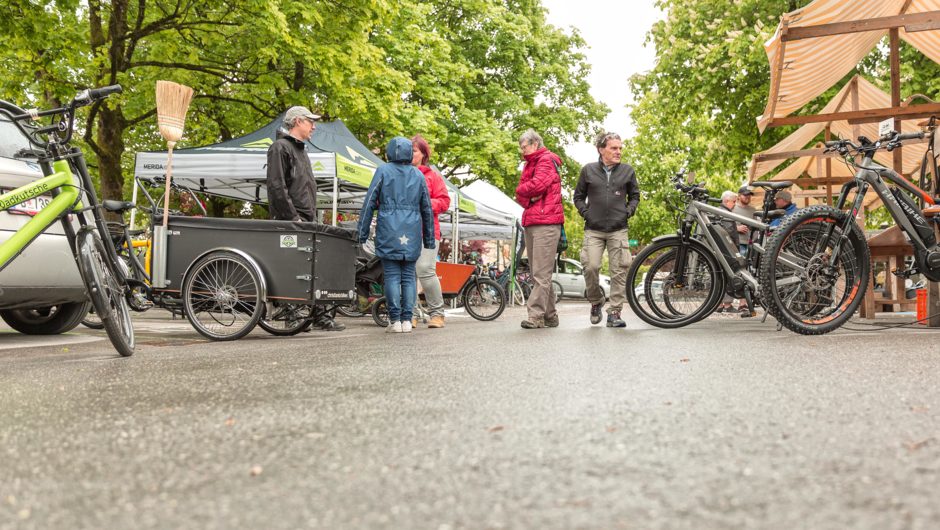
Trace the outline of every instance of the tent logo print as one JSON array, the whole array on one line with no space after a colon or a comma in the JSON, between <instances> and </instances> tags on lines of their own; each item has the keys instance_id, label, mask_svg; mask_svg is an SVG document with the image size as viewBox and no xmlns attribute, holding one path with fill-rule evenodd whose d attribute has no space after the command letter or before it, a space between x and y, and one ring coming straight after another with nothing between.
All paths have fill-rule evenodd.
<instances>
[{"instance_id":1,"label":"tent logo print","mask_svg":"<svg viewBox=\"0 0 940 530\"><path fill-rule=\"evenodd\" d=\"M280 248L297 248L297 235L280 235Z\"/></svg>"},{"instance_id":2,"label":"tent logo print","mask_svg":"<svg viewBox=\"0 0 940 530\"><path fill-rule=\"evenodd\" d=\"M346 146L346 150L351 157L351 160L358 164L373 168L378 167L373 162L364 157L356 151L349 146Z\"/></svg>"},{"instance_id":3,"label":"tent logo print","mask_svg":"<svg viewBox=\"0 0 940 530\"><path fill-rule=\"evenodd\" d=\"M325 166L319 161L318 161L313 164L312 169L315 171L323 171L325 170Z\"/></svg>"},{"instance_id":4,"label":"tent logo print","mask_svg":"<svg viewBox=\"0 0 940 530\"><path fill-rule=\"evenodd\" d=\"M272 139L267 138L262 139L247 143L242 145L242 147L253 148L268 148L273 143Z\"/></svg>"}]
</instances>

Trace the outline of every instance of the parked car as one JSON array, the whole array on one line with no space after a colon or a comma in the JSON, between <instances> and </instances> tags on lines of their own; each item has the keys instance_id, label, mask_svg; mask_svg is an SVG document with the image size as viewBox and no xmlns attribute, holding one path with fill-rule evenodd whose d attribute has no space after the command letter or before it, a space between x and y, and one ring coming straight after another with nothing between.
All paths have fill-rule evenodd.
<instances>
[{"instance_id":1,"label":"parked car","mask_svg":"<svg viewBox=\"0 0 940 530\"><path fill-rule=\"evenodd\" d=\"M654 278L650 285L650 290L654 301L659 302L663 301L663 284L662 280ZM634 292L637 299L640 303L644 303L646 300L646 296L644 287L647 277L647 273L643 273L640 283L635 287Z\"/></svg>"},{"instance_id":2,"label":"parked car","mask_svg":"<svg viewBox=\"0 0 940 530\"><path fill-rule=\"evenodd\" d=\"M586 298L586 287L582 264L574 259L562 258L556 262L556 267L552 278L562 287L562 297L569 297ZM604 292L605 298L609 298L610 294L610 277L601 273L599 281L600 285Z\"/></svg>"},{"instance_id":3,"label":"parked car","mask_svg":"<svg viewBox=\"0 0 940 530\"><path fill-rule=\"evenodd\" d=\"M56 334L68 331L78 325L90 307L78 270L66 237L60 224L55 224L37 238L27 249L0 272L0 317L15 330L28 334ZM40 168L28 154L29 142L13 124L0 117L0 193L22 186L42 176ZM4 242L17 230L28 222L35 213L50 197L39 197L0 213L0 242Z\"/></svg>"}]
</instances>

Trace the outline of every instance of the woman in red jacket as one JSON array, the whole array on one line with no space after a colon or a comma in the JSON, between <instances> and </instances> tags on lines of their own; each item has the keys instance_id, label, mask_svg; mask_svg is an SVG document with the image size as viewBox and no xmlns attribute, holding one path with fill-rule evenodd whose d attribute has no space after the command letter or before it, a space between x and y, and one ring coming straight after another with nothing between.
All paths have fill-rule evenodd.
<instances>
[{"instance_id":1,"label":"woman in red jacket","mask_svg":"<svg viewBox=\"0 0 940 530\"><path fill-rule=\"evenodd\" d=\"M557 327L559 322L554 302L554 295L551 284L555 258L564 220L561 191L561 182L558 170L561 164L561 159L545 147L539 134L530 128L521 137L519 142L520 150L525 162L516 192L515 200L524 207L522 222L525 233L525 242L533 285L527 304L528 318L520 323L523 328Z\"/></svg>"},{"instance_id":2,"label":"woman in red jacket","mask_svg":"<svg viewBox=\"0 0 940 530\"><path fill-rule=\"evenodd\" d=\"M428 166L431 151L428 143L421 135L417 135L412 139L413 151L412 164L424 174L429 192L434 222L434 231L435 247L431 249L423 249L416 265L416 275L423 289L431 318L428 327L433 328L444 328L444 305L442 291L439 279L436 272L436 265L441 236L440 226L438 216L450 207L450 198L442 176ZM413 318L413 327L417 327L417 318Z\"/></svg>"}]
</instances>

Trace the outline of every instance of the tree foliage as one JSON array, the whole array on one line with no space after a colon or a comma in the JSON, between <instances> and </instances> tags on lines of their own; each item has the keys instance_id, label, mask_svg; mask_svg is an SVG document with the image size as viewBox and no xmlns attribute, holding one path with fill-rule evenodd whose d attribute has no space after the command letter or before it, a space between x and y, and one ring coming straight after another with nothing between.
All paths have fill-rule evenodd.
<instances>
[{"instance_id":1,"label":"tree foliage","mask_svg":"<svg viewBox=\"0 0 940 530\"><path fill-rule=\"evenodd\" d=\"M109 0L8 0L0 20L0 46L11 51L0 56L0 96L26 106L44 106L67 100L81 88L119 83L126 91L82 115L83 138L92 165L97 166L104 197L117 197L128 190L134 152L163 147L155 126L154 82L165 78L192 86L196 91L182 147L223 140L248 132L294 104L304 104L330 118L341 118L369 145L376 148L393 135L423 133L437 150L435 160L448 176L486 179L509 191L517 177L519 160L515 139L527 126L540 130L558 152L562 144L589 132L608 110L590 97L585 79L588 67L579 51L584 41L547 24L539 0L367 0L294 2L287 0Z\"/></svg>"}]
</instances>

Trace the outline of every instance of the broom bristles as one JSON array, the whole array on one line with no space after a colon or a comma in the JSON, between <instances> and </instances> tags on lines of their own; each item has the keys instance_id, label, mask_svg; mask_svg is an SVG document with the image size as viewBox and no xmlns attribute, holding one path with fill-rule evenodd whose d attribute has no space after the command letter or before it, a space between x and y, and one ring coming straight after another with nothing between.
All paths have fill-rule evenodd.
<instances>
[{"instance_id":1,"label":"broom bristles","mask_svg":"<svg viewBox=\"0 0 940 530\"><path fill-rule=\"evenodd\" d=\"M193 89L187 86L168 81L156 81L156 95L157 117L159 132L166 141L174 144L181 139L183 133L186 115L193 96Z\"/></svg>"}]
</instances>

